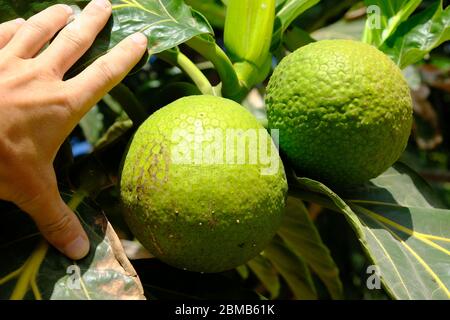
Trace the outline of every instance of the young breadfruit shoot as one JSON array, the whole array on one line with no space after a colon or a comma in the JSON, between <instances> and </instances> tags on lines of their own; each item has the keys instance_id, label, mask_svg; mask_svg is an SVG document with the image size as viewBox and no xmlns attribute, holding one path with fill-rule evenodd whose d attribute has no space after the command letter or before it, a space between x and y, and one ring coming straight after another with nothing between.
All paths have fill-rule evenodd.
<instances>
[{"instance_id":1,"label":"young breadfruit shoot","mask_svg":"<svg viewBox=\"0 0 450 320\"><path fill-rule=\"evenodd\" d=\"M40 237L34 224L9 203L0 203L1 213L14 229L0 226L0 298L27 299L273 299L317 300L338 299L450 299L450 148L449 112L450 46L450 8L440 0L352 1L312 0L140 0L134 1L112 0L112 17L93 45L68 73L67 78L77 75L128 35L141 31L148 37L148 53L128 76L87 113L59 151L54 164L64 199L78 216L92 243L88 257L74 263ZM0 1L0 22L20 17L27 18L58 1ZM90 1L64 1L80 11Z\"/></svg>"}]
</instances>

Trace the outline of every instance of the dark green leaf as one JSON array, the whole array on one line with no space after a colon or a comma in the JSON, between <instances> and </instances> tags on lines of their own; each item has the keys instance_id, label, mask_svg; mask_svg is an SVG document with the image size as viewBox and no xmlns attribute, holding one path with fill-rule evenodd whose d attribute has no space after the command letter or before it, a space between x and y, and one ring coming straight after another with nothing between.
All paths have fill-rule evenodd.
<instances>
[{"instance_id":1,"label":"dark green leaf","mask_svg":"<svg viewBox=\"0 0 450 320\"><path fill-rule=\"evenodd\" d=\"M309 33L304 30L295 26L290 30L286 31L283 41L285 46L288 50L292 52L299 48L308 44L316 41Z\"/></svg>"},{"instance_id":2,"label":"dark green leaf","mask_svg":"<svg viewBox=\"0 0 450 320\"><path fill-rule=\"evenodd\" d=\"M261 282L270 294L270 298L273 299L277 298L280 292L280 283L278 274L276 270L272 265L266 258L259 254L258 256L246 263L248 266Z\"/></svg>"},{"instance_id":3,"label":"dark green leaf","mask_svg":"<svg viewBox=\"0 0 450 320\"><path fill-rule=\"evenodd\" d=\"M303 196L345 214L348 220L355 230L361 243L379 270L381 277L386 289L396 299L450 299L450 293L450 217L450 210L441 209L439 203L432 195L430 187L421 178L405 165L398 163L384 174L361 187L344 192L339 196L321 183L307 178L297 178L298 185L292 188L299 188L306 192Z\"/></svg>"},{"instance_id":4,"label":"dark green leaf","mask_svg":"<svg viewBox=\"0 0 450 320\"><path fill-rule=\"evenodd\" d=\"M81 203L75 210L91 241L91 252L86 258L76 262L68 259L56 250L48 245L41 237L34 224L27 215L9 204L2 202L0 206L3 221L0 225L0 288L0 299L7 299L11 297L18 299L144 299L143 290L135 271L127 259L117 236L102 213L85 203Z\"/></svg>"},{"instance_id":5,"label":"dark green leaf","mask_svg":"<svg viewBox=\"0 0 450 320\"><path fill-rule=\"evenodd\" d=\"M443 11L442 0L436 2L431 6L419 14L416 15L400 25L396 32L389 38L380 49L389 55L396 63L402 69L421 60L432 50L444 42L450 40L450 5Z\"/></svg>"},{"instance_id":6,"label":"dark green leaf","mask_svg":"<svg viewBox=\"0 0 450 320\"><path fill-rule=\"evenodd\" d=\"M328 248L324 245L316 228L310 218L307 210L302 201L293 197L288 197L286 211L282 225L279 230L278 234L293 252L303 259L320 278L328 289L333 299L343 299L343 291L342 284L339 278L339 271L329 252Z\"/></svg>"},{"instance_id":7,"label":"dark green leaf","mask_svg":"<svg viewBox=\"0 0 450 320\"><path fill-rule=\"evenodd\" d=\"M289 249L283 241L276 236L269 246L264 250L263 255L265 257L271 262L276 269L282 276L294 294L295 298L301 300L313 300L317 299L317 295L310 271L304 261Z\"/></svg>"}]
</instances>

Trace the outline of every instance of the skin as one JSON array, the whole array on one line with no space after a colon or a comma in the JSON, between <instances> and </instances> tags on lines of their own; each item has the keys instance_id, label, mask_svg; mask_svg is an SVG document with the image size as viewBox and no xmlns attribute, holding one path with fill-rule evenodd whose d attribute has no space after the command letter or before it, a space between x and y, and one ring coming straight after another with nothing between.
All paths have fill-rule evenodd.
<instances>
[{"instance_id":1,"label":"skin","mask_svg":"<svg viewBox=\"0 0 450 320\"><path fill-rule=\"evenodd\" d=\"M92 1L75 19L71 7L63 5L52 6L27 20L20 19L0 24L0 199L12 202L29 214L36 223L43 236L60 251L70 258L75 259L83 258L89 251L89 241L78 219L61 198L58 188L53 162L59 148L83 116L94 105L110 90L122 80L139 61L145 52L147 45L147 38L139 33L126 38L107 54L101 57L76 77L63 81L63 76L74 63L83 55L92 44L96 36L106 24L112 10L110 2L103 0ZM58 32L56 38L48 45Z\"/></svg>"}]
</instances>

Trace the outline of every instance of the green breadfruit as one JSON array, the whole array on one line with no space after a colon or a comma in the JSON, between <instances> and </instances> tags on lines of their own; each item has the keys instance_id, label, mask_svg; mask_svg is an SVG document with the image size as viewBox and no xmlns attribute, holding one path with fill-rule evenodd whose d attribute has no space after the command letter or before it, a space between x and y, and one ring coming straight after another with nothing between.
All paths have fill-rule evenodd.
<instances>
[{"instance_id":1,"label":"green breadfruit","mask_svg":"<svg viewBox=\"0 0 450 320\"><path fill-rule=\"evenodd\" d=\"M283 167L276 148L267 132L247 110L233 101L211 96L190 96L176 101L153 114L138 130L133 139L124 163L121 180L121 197L126 209L125 218L133 233L151 253L168 264L186 270L204 272L218 272L234 268L244 263L261 252L276 233L284 208L287 185ZM274 172L265 171L270 165L261 161L251 162L252 156L263 150L262 145L273 152ZM227 158L227 152L236 151L240 142L250 150L243 158L245 163L239 163L236 157ZM217 142L227 145L226 132L239 132L230 148L217 148ZM257 132L262 135L256 147L246 137L248 132ZM220 162L220 157L227 159L226 163ZM205 152L198 156L199 148Z\"/></svg>"},{"instance_id":2,"label":"green breadfruit","mask_svg":"<svg viewBox=\"0 0 450 320\"><path fill-rule=\"evenodd\" d=\"M397 160L405 149L412 126L412 101L407 83L400 70L387 56L370 45L350 40L325 40L302 47L282 60L269 81L266 98L269 126L280 130L280 146L299 173L339 187L349 186L363 183L381 174Z\"/></svg>"}]
</instances>

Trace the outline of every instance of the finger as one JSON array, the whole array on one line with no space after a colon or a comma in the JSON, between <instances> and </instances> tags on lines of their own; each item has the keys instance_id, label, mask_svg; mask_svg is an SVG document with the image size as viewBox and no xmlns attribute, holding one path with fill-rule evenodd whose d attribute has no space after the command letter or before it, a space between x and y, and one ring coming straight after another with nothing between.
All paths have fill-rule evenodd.
<instances>
[{"instance_id":1,"label":"finger","mask_svg":"<svg viewBox=\"0 0 450 320\"><path fill-rule=\"evenodd\" d=\"M28 19L18 31L10 42L7 47L15 56L22 58L32 58L42 49L44 45L52 39L56 33L66 25L73 13L73 9L66 5L54 5L35 15Z\"/></svg>"},{"instance_id":2,"label":"finger","mask_svg":"<svg viewBox=\"0 0 450 320\"><path fill-rule=\"evenodd\" d=\"M78 219L69 207L63 201L56 187L49 190L42 189L38 196L30 201L17 205L31 216L44 237L61 252L70 258L76 260L83 258L89 251L89 240Z\"/></svg>"},{"instance_id":3,"label":"finger","mask_svg":"<svg viewBox=\"0 0 450 320\"><path fill-rule=\"evenodd\" d=\"M94 41L99 32L104 28L112 12L111 3L107 0L95 0L90 2L80 15L72 22L60 32L56 38L44 52L40 56L44 62L51 63L52 67L59 71L61 78L67 70L81 58L83 54L87 51Z\"/></svg>"},{"instance_id":4,"label":"finger","mask_svg":"<svg viewBox=\"0 0 450 320\"><path fill-rule=\"evenodd\" d=\"M140 60L146 51L147 45L147 38L142 33L137 33L128 37L122 41L108 53L97 60L80 74L76 77L66 81L66 85L71 90L77 105L70 106L76 113L78 120L95 104L108 92L125 78L125 77Z\"/></svg>"},{"instance_id":5,"label":"finger","mask_svg":"<svg viewBox=\"0 0 450 320\"><path fill-rule=\"evenodd\" d=\"M0 49L4 47L5 45L9 43L9 42L25 21L23 18L20 18L0 24Z\"/></svg>"}]
</instances>

